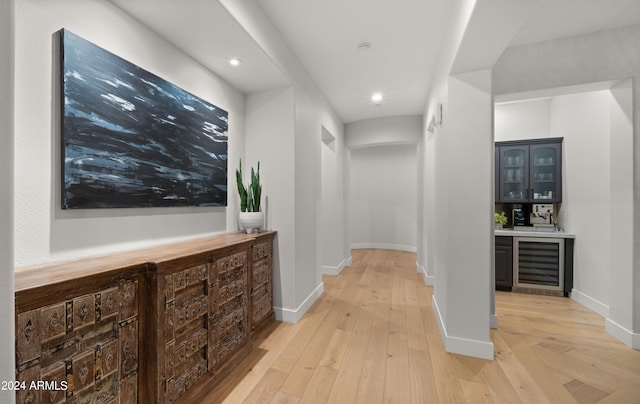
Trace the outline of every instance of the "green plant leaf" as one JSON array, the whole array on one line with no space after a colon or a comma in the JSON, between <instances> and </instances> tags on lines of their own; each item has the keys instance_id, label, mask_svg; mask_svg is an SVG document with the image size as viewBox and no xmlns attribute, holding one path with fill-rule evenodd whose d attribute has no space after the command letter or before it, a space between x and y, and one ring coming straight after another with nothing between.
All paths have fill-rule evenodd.
<instances>
[{"instance_id":1,"label":"green plant leaf","mask_svg":"<svg viewBox=\"0 0 640 404\"><path fill-rule=\"evenodd\" d=\"M240 159L239 169L236 170L236 179L238 190L240 196L241 212L260 212L262 187L260 181L260 163L258 160L257 169L251 168L251 179L245 188L242 177L242 165Z\"/></svg>"},{"instance_id":2,"label":"green plant leaf","mask_svg":"<svg viewBox=\"0 0 640 404\"><path fill-rule=\"evenodd\" d=\"M247 212L247 191L243 183L242 176L242 163L240 158L239 169L236 170L236 179L240 200L240 206L241 212Z\"/></svg>"}]
</instances>

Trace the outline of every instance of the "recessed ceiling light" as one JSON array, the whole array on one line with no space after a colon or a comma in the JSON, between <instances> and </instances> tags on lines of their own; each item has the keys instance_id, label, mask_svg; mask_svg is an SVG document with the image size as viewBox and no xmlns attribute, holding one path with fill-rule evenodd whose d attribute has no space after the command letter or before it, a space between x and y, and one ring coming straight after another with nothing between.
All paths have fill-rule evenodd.
<instances>
[{"instance_id":1,"label":"recessed ceiling light","mask_svg":"<svg viewBox=\"0 0 640 404\"><path fill-rule=\"evenodd\" d=\"M240 59L236 58L233 58L229 60L229 64L235 67L236 67L242 64L242 61Z\"/></svg>"},{"instance_id":2,"label":"recessed ceiling light","mask_svg":"<svg viewBox=\"0 0 640 404\"><path fill-rule=\"evenodd\" d=\"M372 93L371 100L376 103L380 103L383 99L383 97L382 93L377 92L373 94Z\"/></svg>"}]
</instances>

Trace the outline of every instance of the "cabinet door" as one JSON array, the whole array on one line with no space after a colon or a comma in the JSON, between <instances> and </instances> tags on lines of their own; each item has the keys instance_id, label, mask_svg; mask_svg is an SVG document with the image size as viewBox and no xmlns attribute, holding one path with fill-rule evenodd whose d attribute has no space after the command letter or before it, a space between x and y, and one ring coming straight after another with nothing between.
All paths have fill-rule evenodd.
<instances>
[{"instance_id":1,"label":"cabinet door","mask_svg":"<svg viewBox=\"0 0 640 404\"><path fill-rule=\"evenodd\" d=\"M506 289L511 290L513 282L513 252L511 244L511 237L496 237L495 254L495 279L496 289Z\"/></svg>"},{"instance_id":2,"label":"cabinet door","mask_svg":"<svg viewBox=\"0 0 640 404\"><path fill-rule=\"evenodd\" d=\"M516 203L520 203L529 201L529 145L518 145L516 146L500 146L499 169L499 184L500 194L498 200L499 202Z\"/></svg>"},{"instance_id":3,"label":"cabinet door","mask_svg":"<svg viewBox=\"0 0 640 404\"><path fill-rule=\"evenodd\" d=\"M561 143L550 143L548 144L535 144L530 146L530 151L531 193L530 197L532 202L561 202L562 185L561 170L562 163L561 158Z\"/></svg>"}]
</instances>

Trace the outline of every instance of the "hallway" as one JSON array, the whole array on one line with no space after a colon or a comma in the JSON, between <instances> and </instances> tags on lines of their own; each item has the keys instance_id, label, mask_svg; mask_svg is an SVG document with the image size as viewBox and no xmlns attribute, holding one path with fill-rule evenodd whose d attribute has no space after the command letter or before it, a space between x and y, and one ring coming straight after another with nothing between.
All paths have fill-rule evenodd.
<instances>
[{"instance_id":1,"label":"hallway","mask_svg":"<svg viewBox=\"0 0 640 404\"><path fill-rule=\"evenodd\" d=\"M495 296L500 329L491 331L496 354L494 362L445 353L431 305L432 288L424 285L421 275L415 272L415 254L388 250L353 250L353 264L337 276L324 276L325 292L298 324L278 323L269 329L273 331L256 343L257 348L203 403L352 403L429 403L446 402L469 403L597 403L635 403L640 399L640 352L630 349L604 331L604 319L570 299L500 292Z\"/></svg>"}]
</instances>

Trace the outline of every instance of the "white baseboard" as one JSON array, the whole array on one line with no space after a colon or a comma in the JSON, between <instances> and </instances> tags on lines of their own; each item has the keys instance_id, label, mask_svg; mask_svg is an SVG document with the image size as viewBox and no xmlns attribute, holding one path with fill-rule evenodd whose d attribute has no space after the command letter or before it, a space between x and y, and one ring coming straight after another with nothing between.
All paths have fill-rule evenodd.
<instances>
[{"instance_id":1,"label":"white baseboard","mask_svg":"<svg viewBox=\"0 0 640 404\"><path fill-rule=\"evenodd\" d=\"M634 349L640 349L640 334L639 334L627 329L609 318L610 312L609 306L575 289L572 289L570 297L572 299L605 318L605 330L626 345Z\"/></svg>"},{"instance_id":2,"label":"white baseboard","mask_svg":"<svg viewBox=\"0 0 640 404\"><path fill-rule=\"evenodd\" d=\"M606 318L609 316L609 306L573 288L570 295L570 298L581 304L589 309Z\"/></svg>"},{"instance_id":3,"label":"white baseboard","mask_svg":"<svg viewBox=\"0 0 640 404\"><path fill-rule=\"evenodd\" d=\"M494 347L492 342L488 342L456 337L447 335L446 327L440 313L435 295L432 298L432 304L444 344L447 352L490 360L494 360Z\"/></svg>"},{"instance_id":4,"label":"white baseboard","mask_svg":"<svg viewBox=\"0 0 640 404\"><path fill-rule=\"evenodd\" d=\"M432 295L432 305L434 312L439 327L440 335L441 333L441 338L444 342L446 339L446 331L443 319L442 319L440 311L437 302L436 298L434 293L434 295Z\"/></svg>"},{"instance_id":5,"label":"white baseboard","mask_svg":"<svg viewBox=\"0 0 640 404\"><path fill-rule=\"evenodd\" d=\"M615 337L626 345L634 349L640 349L640 334L631 331L620 325L608 318L605 318L605 329L607 332Z\"/></svg>"},{"instance_id":6,"label":"white baseboard","mask_svg":"<svg viewBox=\"0 0 640 404\"><path fill-rule=\"evenodd\" d=\"M490 328L495 329L499 328L498 327L498 317L496 314L492 314L491 316L490 314Z\"/></svg>"},{"instance_id":7,"label":"white baseboard","mask_svg":"<svg viewBox=\"0 0 640 404\"><path fill-rule=\"evenodd\" d=\"M434 286L435 284L435 277L432 275L425 275L424 278L424 283L429 286Z\"/></svg>"},{"instance_id":8,"label":"white baseboard","mask_svg":"<svg viewBox=\"0 0 640 404\"><path fill-rule=\"evenodd\" d=\"M316 289L295 309L291 309L278 307L274 307L275 316L276 320L295 324L298 322L318 298L323 294L324 290L324 284L320 283Z\"/></svg>"},{"instance_id":9,"label":"white baseboard","mask_svg":"<svg viewBox=\"0 0 640 404\"><path fill-rule=\"evenodd\" d=\"M416 246L401 245L397 244L375 243L355 243L351 245L351 249L383 249L404 251L411 252L417 252Z\"/></svg>"},{"instance_id":10,"label":"white baseboard","mask_svg":"<svg viewBox=\"0 0 640 404\"><path fill-rule=\"evenodd\" d=\"M323 274L336 276L340 274L344 268L351 265L351 261L353 259L350 257L341 262L337 267L327 266L322 266L321 269L321 273Z\"/></svg>"},{"instance_id":11,"label":"white baseboard","mask_svg":"<svg viewBox=\"0 0 640 404\"><path fill-rule=\"evenodd\" d=\"M426 270L424 266L417 263L417 272L423 274L424 276L424 281L425 285L430 286L436 285L435 284L435 277L432 275L427 275Z\"/></svg>"}]
</instances>

